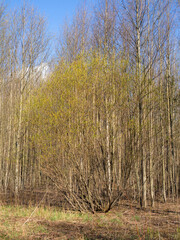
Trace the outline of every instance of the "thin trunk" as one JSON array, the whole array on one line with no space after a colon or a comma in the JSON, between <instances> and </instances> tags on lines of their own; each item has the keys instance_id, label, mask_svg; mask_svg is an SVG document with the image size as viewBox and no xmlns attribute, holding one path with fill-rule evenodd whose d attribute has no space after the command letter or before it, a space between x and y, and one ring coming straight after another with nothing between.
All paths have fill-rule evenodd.
<instances>
[{"instance_id":1,"label":"thin trunk","mask_svg":"<svg viewBox=\"0 0 180 240\"><path fill-rule=\"evenodd\" d=\"M153 46L153 42L152 42L151 46L151 50L150 47L150 41L152 41L150 38L150 28L149 11L149 0L148 1L148 47L149 67L148 80L148 84L149 90L148 88L149 102L150 112L149 119L150 123L149 136L149 168L150 186L151 206L154 207L154 183L153 166L153 123L152 125L153 117L153 113L152 108L153 110L152 103L153 105L152 92L152 85L151 70L152 56Z\"/></svg>"},{"instance_id":2,"label":"thin trunk","mask_svg":"<svg viewBox=\"0 0 180 240\"><path fill-rule=\"evenodd\" d=\"M0 190L2 193L3 187L2 183L3 177L3 167L2 169L3 163L3 81L1 77L0 78L0 89L1 87L0 94L1 94L0 99Z\"/></svg>"},{"instance_id":3,"label":"thin trunk","mask_svg":"<svg viewBox=\"0 0 180 240\"><path fill-rule=\"evenodd\" d=\"M17 143L16 141L17 149L16 159L15 174L15 194L16 198L18 196L19 188L19 167L21 151L21 139L22 123L22 117L23 101L23 96L22 92L23 90L22 81L21 84L21 90L20 97L19 114L18 126L17 137Z\"/></svg>"},{"instance_id":4,"label":"thin trunk","mask_svg":"<svg viewBox=\"0 0 180 240\"><path fill-rule=\"evenodd\" d=\"M13 95L13 88L12 90L13 85L12 81L12 77L11 76L10 91L10 103L9 110L10 114L9 119L9 129L8 144L8 148L7 157L5 173L5 179L4 181L5 195L7 192L8 183L9 179L9 175L11 163L11 159L12 155L11 157L12 152L11 154L12 140L12 117L13 111L12 113Z\"/></svg>"},{"instance_id":5,"label":"thin trunk","mask_svg":"<svg viewBox=\"0 0 180 240\"><path fill-rule=\"evenodd\" d=\"M138 0L136 0L136 27L137 43L136 47L137 51L137 63L136 61L137 67L136 65L137 71L137 79L139 86L139 90L138 94L139 100L139 151L141 166L141 182L142 190L141 188L142 193L142 197L141 195L142 201L141 206L145 207L145 209L147 204L146 199L147 184L146 177L146 159L144 156L143 136L143 131L142 133L143 125L143 106L142 87L141 68L141 53L140 32L140 9L140 5L139 7L140 1Z\"/></svg>"},{"instance_id":6,"label":"thin trunk","mask_svg":"<svg viewBox=\"0 0 180 240\"><path fill-rule=\"evenodd\" d=\"M163 190L162 188L163 194L163 198L165 203L166 201L166 166L165 149L165 135L166 135L164 127L163 118L163 80L162 76L163 72L162 65L162 55L161 38L161 34L160 27L158 24L158 45L160 56L160 64L159 68L160 74L160 81L159 79L160 85L159 87L160 89L159 99L160 103L160 118L161 136L161 149L162 167L162 184Z\"/></svg>"},{"instance_id":7,"label":"thin trunk","mask_svg":"<svg viewBox=\"0 0 180 240\"><path fill-rule=\"evenodd\" d=\"M174 174L174 145L172 135L173 137L172 122L172 112L171 108L172 100L172 95L170 87L171 76L170 63L170 36L169 27L170 29L169 16L169 8L168 11L167 15L168 23L168 27L167 46L167 71L166 88L167 106L168 127L168 155L169 169L170 181L172 192L172 197L174 202L175 193Z\"/></svg>"},{"instance_id":8,"label":"thin trunk","mask_svg":"<svg viewBox=\"0 0 180 240\"><path fill-rule=\"evenodd\" d=\"M111 186L111 162L110 147L110 131L109 126L110 128L109 123L109 114L110 113L106 112L106 141L107 155L107 165L108 179L108 183L109 197L111 197L111 189L112 191ZM106 110L107 112L107 98L106 100Z\"/></svg>"},{"instance_id":9,"label":"thin trunk","mask_svg":"<svg viewBox=\"0 0 180 240\"><path fill-rule=\"evenodd\" d=\"M23 95L25 84L24 85L25 78L24 80L25 74L25 9L23 6L22 19L22 29L23 33L22 38L22 64L20 84L20 93L19 112L19 117L18 122L17 137L16 144L17 148L16 157L15 176L15 195L16 201L18 196L19 190L20 172L19 172L21 152L21 143L22 125L22 120L23 102Z\"/></svg>"}]
</instances>

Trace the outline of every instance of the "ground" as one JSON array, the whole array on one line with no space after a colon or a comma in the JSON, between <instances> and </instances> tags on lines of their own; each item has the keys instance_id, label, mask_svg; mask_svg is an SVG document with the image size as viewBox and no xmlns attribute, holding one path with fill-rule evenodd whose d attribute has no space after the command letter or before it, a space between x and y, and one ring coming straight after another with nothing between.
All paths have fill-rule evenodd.
<instances>
[{"instance_id":1,"label":"ground","mask_svg":"<svg viewBox=\"0 0 180 240\"><path fill-rule=\"evenodd\" d=\"M0 206L0 239L25 240L30 240L42 239L46 240L67 239L84 239L88 240L93 239L102 239L106 240L115 239L125 239L129 240L137 239L142 240L155 239L180 240L180 206L177 201L174 203L170 202L165 204L161 203L156 203L155 208L153 209L149 207L145 210L139 209L135 203L126 201L122 201L118 206L107 213L101 213L95 214L74 212L70 211L63 211L59 209L50 207L40 207L10 206L4 205Z\"/></svg>"}]
</instances>

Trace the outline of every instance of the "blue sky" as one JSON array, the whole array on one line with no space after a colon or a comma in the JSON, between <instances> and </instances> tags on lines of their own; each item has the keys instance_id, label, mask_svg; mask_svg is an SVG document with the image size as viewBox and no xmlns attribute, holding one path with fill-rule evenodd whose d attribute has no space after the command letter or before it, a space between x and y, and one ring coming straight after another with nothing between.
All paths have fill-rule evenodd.
<instances>
[{"instance_id":1,"label":"blue sky","mask_svg":"<svg viewBox=\"0 0 180 240\"><path fill-rule=\"evenodd\" d=\"M29 0L28 3L38 9L39 12L47 19L48 27L49 31L53 34L58 34L59 30L59 29L63 24L66 18L66 20L71 20L77 8L81 6L84 1L82 0ZM12 9L12 10L18 7L22 4L23 0L5 0L6 5L7 3L8 9ZM93 0L88 1L93 3Z\"/></svg>"}]
</instances>

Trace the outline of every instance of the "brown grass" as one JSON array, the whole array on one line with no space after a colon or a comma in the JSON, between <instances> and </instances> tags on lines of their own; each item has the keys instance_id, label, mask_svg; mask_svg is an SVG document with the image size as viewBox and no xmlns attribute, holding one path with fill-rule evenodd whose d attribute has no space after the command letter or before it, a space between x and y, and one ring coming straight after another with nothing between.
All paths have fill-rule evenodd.
<instances>
[{"instance_id":1,"label":"brown grass","mask_svg":"<svg viewBox=\"0 0 180 240\"><path fill-rule=\"evenodd\" d=\"M41 207L37 208L33 207L11 206L0 206L0 239L26 240L31 239L33 240L38 239L87 239L125 239L130 240L136 239L143 240L158 239L176 240L180 239L180 207L178 203L169 202L165 204L161 203L157 204L153 210L149 207L145 210L139 209L136 204L126 201L120 202L119 206L108 213L100 213L96 214L73 212L68 211L64 212L56 208L45 208Z\"/></svg>"}]
</instances>

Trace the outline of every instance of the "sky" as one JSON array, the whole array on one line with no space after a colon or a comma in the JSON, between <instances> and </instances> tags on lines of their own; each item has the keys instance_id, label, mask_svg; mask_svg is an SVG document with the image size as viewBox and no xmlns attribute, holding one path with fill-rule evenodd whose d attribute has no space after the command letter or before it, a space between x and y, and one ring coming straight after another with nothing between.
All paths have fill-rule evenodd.
<instances>
[{"instance_id":1,"label":"sky","mask_svg":"<svg viewBox=\"0 0 180 240\"><path fill-rule=\"evenodd\" d=\"M64 23L65 19L66 20L70 21L75 13L76 9L81 6L83 2L83 0L29 0L28 3L36 8L40 14L44 16L47 21L48 27L50 33L57 36L59 31ZM21 5L22 5L23 0L4 0L7 5L8 9L14 10L15 9ZM93 2L93 0L90 1Z\"/></svg>"}]
</instances>

